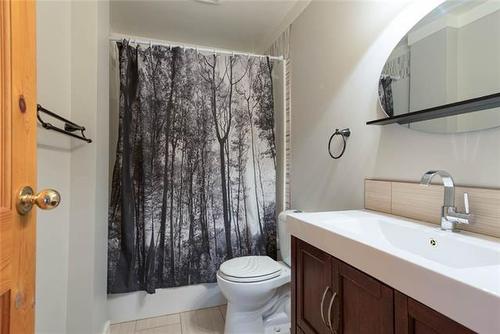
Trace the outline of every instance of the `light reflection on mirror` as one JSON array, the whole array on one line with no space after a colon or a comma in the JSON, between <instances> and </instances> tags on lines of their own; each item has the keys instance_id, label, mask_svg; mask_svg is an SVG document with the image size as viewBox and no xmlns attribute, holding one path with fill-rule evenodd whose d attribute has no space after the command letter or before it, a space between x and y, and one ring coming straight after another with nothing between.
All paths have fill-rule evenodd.
<instances>
[{"instance_id":1,"label":"light reflection on mirror","mask_svg":"<svg viewBox=\"0 0 500 334\"><path fill-rule=\"evenodd\" d=\"M379 83L379 100L382 108L389 117L479 97L500 92L500 1L491 0L463 1L446 1L418 22L401 40L391 53L382 71ZM452 116L404 125L417 130L438 133L455 133L480 130L500 126L500 107L460 115Z\"/></svg>"}]
</instances>

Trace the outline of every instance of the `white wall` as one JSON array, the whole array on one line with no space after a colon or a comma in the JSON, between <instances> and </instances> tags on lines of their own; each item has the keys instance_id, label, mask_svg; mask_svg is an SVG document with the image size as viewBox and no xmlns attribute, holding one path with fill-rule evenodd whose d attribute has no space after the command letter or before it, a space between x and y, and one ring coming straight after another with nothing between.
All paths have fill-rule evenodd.
<instances>
[{"instance_id":1,"label":"white wall","mask_svg":"<svg viewBox=\"0 0 500 334\"><path fill-rule=\"evenodd\" d=\"M36 332L49 334L70 333L102 333L108 319L106 303L107 214L108 144L108 56L109 3L105 1L72 2L66 1L38 1L37 6L37 38L38 102L49 109L86 126L88 136L93 139L93 143L87 144L60 134L39 128L38 133L38 188L49 187L59 190L63 201L55 211L38 213L37 238L37 281ZM49 120L55 124L60 124L54 120Z\"/></svg>"},{"instance_id":2,"label":"white wall","mask_svg":"<svg viewBox=\"0 0 500 334\"><path fill-rule=\"evenodd\" d=\"M292 207L304 210L324 210L363 208L363 181L365 177L375 177L417 181L426 170L438 168L448 170L459 184L483 186L500 187L500 129L496 129L456 135L442 135L421 133L398 125L390 125L382 127L364 125L366 121L382 116L377 107L377 89L378 77L387 57L404 34L439 1L414 1L408 9L403 1L349 2L313 2L292 25L291 51L293 80L292 85L292 152L291 175ZM330 159L325 147L330 134L337 128L350 127L352 131L345 155L339 160Z\"/></svg>"},{"instance_id":3,"label":"white wall","mask_svg":"<svg viewBox=\"0 0 500 334\"><path fill-rule=\"evenodd\" d=\"M49 188L57 189L61 193L62 199L60 206L56 210L45 212L38 209L37 236L36 306L36 333L57 334L66 333L66 308L68 265L68 242L70 207L70 141L67 137L38 127L38 189ZM51 2L37 1L37 102L49 109L53 110L66 117L70 117L71 101L70 60L70 3L63 1Z\"/></svg>"},{"instance_id":4,"label":"white wall","mask_svg":"<svg viewBox=\"0 0 500 334\"><path fill-rule=\"evenodd\" d=\"M68 294L67 305L68 309L67 326L69 333L102 333L107 319L106 295L107 237L108 131L109 104L108 83L108 67L109 1L74 1L71 5L72 9L71 14L71 112L72 119L88 127L88 134L94 141L90 144L82 144L73 150L71 156L71 215L69 239Z\"/></svg>"},{"instance_id":5,"label":"white wall","mask_svg":"<svg viewBox=\"0 0 500 334\"><path fill-rule=\"evenodd\" d=\"M448 28L439 31L416 42L410 46L411 59L410 64L410 107L409 111L416 111L456 101L450 101L448 94L449 73L448 69L449 59L447 45L448 47L449 31L454 28ZM453 72L456 73L456 68L452 68Z\"/></svg>"},{"instance_id":6,"label":"white wall","mask_svg":"<svg viewBox=\"0 0 500 334\"><path fill-rule=\"evenodd\" d=\"M500 85L500 10L497 11L459 28L458 43L459 47L458 52L459 57L458 62L458 69L459 97L462 99L467 99L479 96L497 93Z\"/></svg>"}]
</instances>

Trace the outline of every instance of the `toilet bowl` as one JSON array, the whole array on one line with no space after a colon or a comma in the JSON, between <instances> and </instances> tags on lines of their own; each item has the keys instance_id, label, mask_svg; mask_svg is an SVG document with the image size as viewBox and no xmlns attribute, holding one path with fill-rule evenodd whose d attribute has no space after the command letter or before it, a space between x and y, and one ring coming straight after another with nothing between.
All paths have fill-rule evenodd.
<instances>
[{"instance_id":1,"label":"toilet bowl","mask_svg":"<svg viewBox=\"0 0 500 334\"><path fill-rule=\"evenodd\" d=\"M257 263L273 261L280 270L276 276L269 278L255 276L251 277L232 277L224 274L221 268L217 275L217 281L220 288L228 303L226 314L225 331L226 334L241 334L246 333L251 334L270 333L274 332L287 333L290 324L289 305L290 304L289 285L291 275L290 268L285 264L281 262L277 262L266 256L251 256L237 258L232 260L250 261ZM278 316L282 321L275 321Z\"/></svg>"},{"instance_id":2,"label":"toilet bowl","mask_svg":"<svg viewBox=\"0 0 500 334\"><path fill-rule=\"evenodd\" d=\"M278 234L280 242L280 250L284 262L276 261L267 256L248 256L231 259L222 263L217 273L217 279L218 285L228 302L225 325L225 334L257 334L290 333L290 281L291 277L290 262L290 238L285 225L287 212L282 212L278 218Z\"/></svg>"}]
</instances>

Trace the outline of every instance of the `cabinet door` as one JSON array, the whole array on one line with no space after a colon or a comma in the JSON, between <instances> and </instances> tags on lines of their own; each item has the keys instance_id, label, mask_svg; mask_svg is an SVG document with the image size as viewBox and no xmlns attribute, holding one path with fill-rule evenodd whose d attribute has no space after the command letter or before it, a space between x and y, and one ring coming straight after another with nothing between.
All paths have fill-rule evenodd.
<instances>
[{"instance_id":1,"label":"cabinet door","mask_svg":"<svg viewBox=\"0 0 500 334\"><path fill-rule=\"evenodd\" d=\"M362 272L334 258L333 263L334 277L333 282L337 284L340 304L338 309L334 308L332 317L335 319L333 326L338 334L375 334L377 333L390 334L394 333L394 324L393 289ZM337 313L339 318L334 318Z\"/></svg>"},{"instance_id":2,"label":"cabinet door","mask_svg":"<svg viewBox=\"0 0 500 334\"><path fill-rule=\"evenodd\" d=\"M395 290L395 320L396 334L447 334L451 333L456 334L470 334L474 332L469 329L426 306Z\"/></svg>"},{"instance_id":3,"label":"cabinet door","mask_svg":"<svg viewBox=\"0 0 500 334\"><path fill-rule=\"evenodd\" d=\"M330 329L326 326L325 311L332 297L331 277L332 279L331 259L330 255L302 241L295 239L294 242L296 248L295 253L295 276L296 282L295 289L296 325L298 325L304 334L331 334Z\"/></svg>"}]
</instances>

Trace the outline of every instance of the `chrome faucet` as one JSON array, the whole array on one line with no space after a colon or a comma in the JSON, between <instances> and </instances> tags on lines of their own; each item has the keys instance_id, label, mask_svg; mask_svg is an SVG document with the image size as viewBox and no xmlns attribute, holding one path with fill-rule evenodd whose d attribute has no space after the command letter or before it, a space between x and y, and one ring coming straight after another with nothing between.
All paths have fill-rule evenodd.
<instances>
[{"instance_id":1,"label":"chrome faucet","mask_svg":"<svg viewBox=\"0 0 500 334\"><path fill-rule=\"evenodd\" d=\"M441 229L447 231L454 231L455 227L455 224L470 224L472 216L469 211L469 200L468 193L464 193L464 202L465 212L458 212L455 206L455 188L453 179L449 173L445 171L440 170L436 171L427 171L422 177L421 184L428 186L435 175L439 175L440 176L444 186L444 202L442 207L441 222Z\"/></svg>"}]
</instances>

